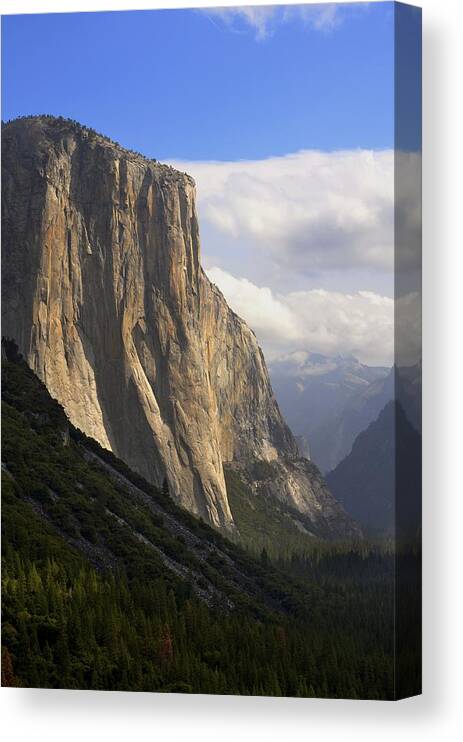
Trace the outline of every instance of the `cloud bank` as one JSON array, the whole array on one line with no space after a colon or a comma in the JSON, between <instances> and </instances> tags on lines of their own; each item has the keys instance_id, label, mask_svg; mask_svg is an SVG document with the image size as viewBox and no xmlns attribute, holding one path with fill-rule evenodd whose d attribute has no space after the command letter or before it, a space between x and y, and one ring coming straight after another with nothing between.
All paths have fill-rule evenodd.
<instances>
[{"instance_id":1,"label":"cloud bank","mask_svg":"<svg viewBox=\"0 0 463 742\"><path fill-rule=\"evenodd\" d=\"M394 335L393 331L394 305L393 299L366 291L351 293L331 292L321 289L291 292L287 294L276 294L267 287L260 287L245 278L237 278L216 266L207 271L210 280L220 288L233 310L246 321L255 332L269 363L282 358L297 361L299 352L311 351L328 355L352 354L365 363L373 365L392 365Z\"/></svg>"},{"instance_id":2,"label":"cloud bank","mask_svg":"<svg viewBox=\"0 0 463 742\"><path fill-rule=\"evenodd\" d=\"M333 152L306 151L258 161L224 162L172 162L174 166L190 173L197 182L199 211L202 224L206 223L218 235L251 245L266 260L271 261L282 270L292 270L310 275L328 270L350 270L367 269L372 271L391 272L393 265L393 241L394 159L392 151L357 150Z\"/></svg>"}]
</instances>

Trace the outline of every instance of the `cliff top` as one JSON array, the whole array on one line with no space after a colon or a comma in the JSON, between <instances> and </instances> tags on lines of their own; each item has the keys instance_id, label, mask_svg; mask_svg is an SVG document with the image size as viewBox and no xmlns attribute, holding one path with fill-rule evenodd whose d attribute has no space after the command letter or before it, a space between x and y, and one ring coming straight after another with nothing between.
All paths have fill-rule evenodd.
<instances>
[{"instance_id":1,"label":"cliff top","mask_svg":"<svg viewBox=\"0 0 463 742\"><path fill-rule=\"evenodd\" d=\"M120 157L146 164L156 168L172 178L179 177L183 178L187 177L193 186L195 180L187 173L182 173L171 166L160 162L154 158L150 158L139 152L123 147L120 143L73 119L47 114L31 115L21 116L2 123L2 132L19 127L35 126L43 130L44 136L55 141L66 134L70 134L82 140L97 144L111 150Z\"/></svg>"}]
</instances>

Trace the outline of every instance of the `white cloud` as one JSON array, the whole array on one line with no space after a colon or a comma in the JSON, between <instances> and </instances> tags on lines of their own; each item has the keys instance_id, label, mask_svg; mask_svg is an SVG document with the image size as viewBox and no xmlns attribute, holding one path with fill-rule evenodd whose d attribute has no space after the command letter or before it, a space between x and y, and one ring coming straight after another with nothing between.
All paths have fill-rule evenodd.
<instances>
[{"instance_id":1,"label":"white cloud","mask_svg":"<svg viewBox=\"0 0 463 742\"><path fill-rule=\"evenodd\" d=\"M264 345L269 346L275 342L279 344L282 340L285 345L297 343L300 338L299 330L292 310L288 307L267 287L259 287L245 278L237 278L218 267L212 267L206 271L210 280L218 286L226 298L232 309L249 324Z\"/></svg>"},{"instance_id":2,"label":"white cloud","mask_svg":"<svg viewBox=\"0 0 463 742\"><path fill-rule=\"evenodd\" d=\"M328 3L326 4L292 5L284 6L245 6L231 7L205 8L200 10L210 18L215 18L224 24L227 28L236 33L242 33L248 31L254 33L257 41L262 41L272 36L280 24L287 24L295 21L302 23L305 27L320 31L330 31L341 23L345 15L347 9L336 3ZM358 7L362 8L368 4L364 3Z\"/></svg>"},{"instance_id":3,"label":"white cloud","mask_svg":"<svg viewBox=\"0 0 463 742\"><path fill-rule=\"evenodd\" d=\"M394 304L393 299L367 291L344 293L319 289L276 294L266 287L260 287L245 278L236 278L220 268L212 267L207 272L210 279L221 289L230 305L254 330L270 364L276 359L293 357L296 363L303 352L307 350L328 355L352 354L365 364L392 364L394 335L393 327Z\"/></svg>"},{"instance_id":4,"label":"white cloud","mask_svg":"<svg viewBox=\"0 0 463 742\"><path fill-rule=\"evenodd\" d=\"M220 238L232 238L237 243L245 243L284 271L290 270L311 275L327 270L365 269L386 272L392 270L394 229L393 218L394 186L394 159L392 151L355 150L331 152L307 151L256 161L226 162L173 162L175 166L190 173L196 180L198 188L198 202L201 224L211 230Z\"/></svg>"},{"instance_id":5,"label":"white cloud","mask_svg":"<svg viewBox=\"0 0 463 742\"><path fill-rule=\"evenodd\" d=\"M254 32L256 40L261 41L267 38L270 34L270 30L271 26L275 20L277 8L270 6L242 6L235 7L208 8L200 11L206 13L209 17L213 16L226 25L231 30L235 32L240 32L240 22Z\"/></svg>"},{"instance_id":6,"label":"white cloud","mask_svg":"<svg viewBox=\"0 0 463 742\"><path fill-rule=\"evenodd\" d=\"M316 30L320 30L329 31L341 24L345 8L343 9L341 5L337 3L329 3L325 4L313 4L290 6L286 6L284 10L284 17L286 21L297 20L301 20L303 24Z\"/></svg>"}]
</instances>

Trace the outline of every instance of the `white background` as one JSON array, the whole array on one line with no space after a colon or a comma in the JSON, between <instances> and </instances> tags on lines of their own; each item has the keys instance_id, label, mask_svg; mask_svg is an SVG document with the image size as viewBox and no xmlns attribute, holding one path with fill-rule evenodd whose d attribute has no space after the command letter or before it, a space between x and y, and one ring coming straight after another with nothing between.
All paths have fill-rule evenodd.
<instances>
[{"instance_id":1,"label":"white background","mask_svg":"<svg viewBox=\"0 0 463 742\"><path fill-rule=\"evenodd\" d=\"M459 0L420 0L423 8L424 140L424 181L423 204L424 230L424 552L424 694L419 698L393 703L138 694L2 689L0 693L1 722L5 739L44 741L143 740L233 741L240 740L311 740L376 741L455 740L461 721L463 661L462 644L463 627L462 604L463 476L463 414L462 303L463 289L462 232L463 200L462 173L463 3ZM25 2L18 0L3 0L2 13L214 5L220 2L141 0L131 4L120 0Z\"/></svg>"}]
</instances>

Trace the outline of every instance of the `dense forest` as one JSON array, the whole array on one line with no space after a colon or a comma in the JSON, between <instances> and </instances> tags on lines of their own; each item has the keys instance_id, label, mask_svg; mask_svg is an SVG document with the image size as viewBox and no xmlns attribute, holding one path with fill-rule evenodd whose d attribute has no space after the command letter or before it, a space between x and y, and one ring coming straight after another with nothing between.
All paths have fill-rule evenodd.
<instances>
[{"instance_id":1,"label":"dense forest","mask_svg":"<svg viewBox=\"0 0 463 742\"><path fill-rule=\"evenodd\" d=\"M2 684L13 686L175 692L391 699L416 692L419 686L419 636L415 629L419 608L419 555L410 550L395 554L390 544L328 544L294 541L296 549L278 550L265 541L253 555L174 504L166 487L156 489L70 424L61 408L18 355L13 342L2 343L2 567L3 579ZM397 590L410 597L400 617L395 615ZM401 677L394 672L394 656L399 648ZM235 508L239 503L239 486L236 482ZM276 523L275 538L282 537Z\"/></svg>"}]
</instances>

